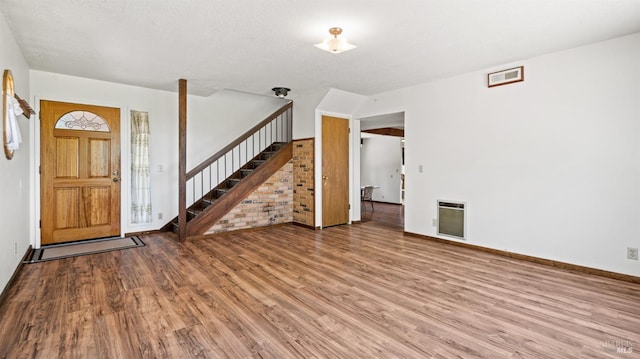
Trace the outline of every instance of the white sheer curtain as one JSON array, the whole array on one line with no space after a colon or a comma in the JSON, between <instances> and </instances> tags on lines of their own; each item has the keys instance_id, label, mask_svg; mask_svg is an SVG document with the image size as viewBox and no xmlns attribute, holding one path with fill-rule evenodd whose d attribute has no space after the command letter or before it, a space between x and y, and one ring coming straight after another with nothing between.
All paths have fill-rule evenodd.
<instances>
[{"instance_id":1,"label":"white sheer curtain","mask_svg":"<svg viewBox=\"0 0 640 359\"><path fill-rule=\"evenodd\" d=\"M152 223L152 209L151 204L150 181L149 146L149 117L147 112L131 111L131 213L131 223Z\"/></svg>"}]
</instances>

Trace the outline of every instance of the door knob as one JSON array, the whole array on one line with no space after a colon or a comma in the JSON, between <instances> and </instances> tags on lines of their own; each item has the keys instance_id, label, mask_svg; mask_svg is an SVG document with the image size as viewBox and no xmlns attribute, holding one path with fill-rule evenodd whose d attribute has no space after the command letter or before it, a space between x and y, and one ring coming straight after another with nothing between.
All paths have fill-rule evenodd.
<instances>
[{"instance_id":1,"label":"door knob","mask_svg":"<svg viewBox=\"0 0 640 359\"><path fill-rule=\"evenodd\" d=\"M324 180L327 180L329 178L326 176L322 176L323 181Z\"/></svg>"},{"instance_id":2,"label":"door knob","mask_svg":"<svg viewBox=\"0 0 640 359\"><path fill-rule=\"evenodd\" d=\"M113 180L113 182L119 182L119 178L118 177L114 177Z\"/></svg>"}]
</instances>

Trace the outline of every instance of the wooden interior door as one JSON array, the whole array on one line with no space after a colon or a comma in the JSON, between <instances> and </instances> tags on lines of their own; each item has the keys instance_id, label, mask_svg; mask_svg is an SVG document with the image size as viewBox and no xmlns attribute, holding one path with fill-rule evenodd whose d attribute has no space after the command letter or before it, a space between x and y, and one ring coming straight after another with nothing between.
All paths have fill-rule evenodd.
<instances>
[{"instance_id":1,"label":"wooden interior door","mask_svg":"<svg viewBox=\"0 0 640 359\"><path fill-rule=\"evenodd\" d=\"M349 219L349 123L347 119L326 116L322 116L322 227L338 225L348 223Z\"/></svg>"},{"instance_id":2,"label":"wooden interior door","mask_svg":"<svg viewBox=\"0 0 640 359\"><path fill-rule=\"evenodd\" d=\"M40 107L41 129L41 244L43 245L87 239L120 236L120 110L115 108L47 101L41 101Z\"/></svg>"}]
</instances>

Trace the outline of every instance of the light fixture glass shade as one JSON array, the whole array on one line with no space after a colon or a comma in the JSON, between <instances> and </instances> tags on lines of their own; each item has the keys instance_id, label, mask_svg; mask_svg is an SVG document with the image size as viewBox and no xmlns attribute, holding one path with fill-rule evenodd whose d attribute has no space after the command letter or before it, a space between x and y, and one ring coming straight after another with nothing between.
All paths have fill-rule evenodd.
<instances>
[{"instance_id":1,"label":"light fixture glass shade","mask_svg":"<svg viewBox=\"0 0 640 359\"><path fill-rule=\"evenodd\" d=\"M343 29L337 28L332 28L328 31L333 35L322 42L313 46L321 49L335 54L350 50L355 48L358 46L348 43L345 38L339 36Z\"/></svg>"}]
</instances>

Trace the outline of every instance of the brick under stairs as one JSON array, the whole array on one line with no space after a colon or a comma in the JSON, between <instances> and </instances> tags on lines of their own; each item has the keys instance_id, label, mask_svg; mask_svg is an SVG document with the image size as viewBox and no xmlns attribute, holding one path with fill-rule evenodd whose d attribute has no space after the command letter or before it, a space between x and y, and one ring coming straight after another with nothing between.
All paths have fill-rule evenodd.
<instances>
[{"instance_id":1,"label":"brick under stairs","mask_svg":"<svg viewBox=\"0 0 640 359\"><path fill-rule=\"evenodd\" d=\"M269 146L263 151L205 195L187 209L187 236L201 235L262 184L292 158L292 144L277 142ZM177 216L163 228L178 233L179 228Z\"/></svg>"}]
</instances>

